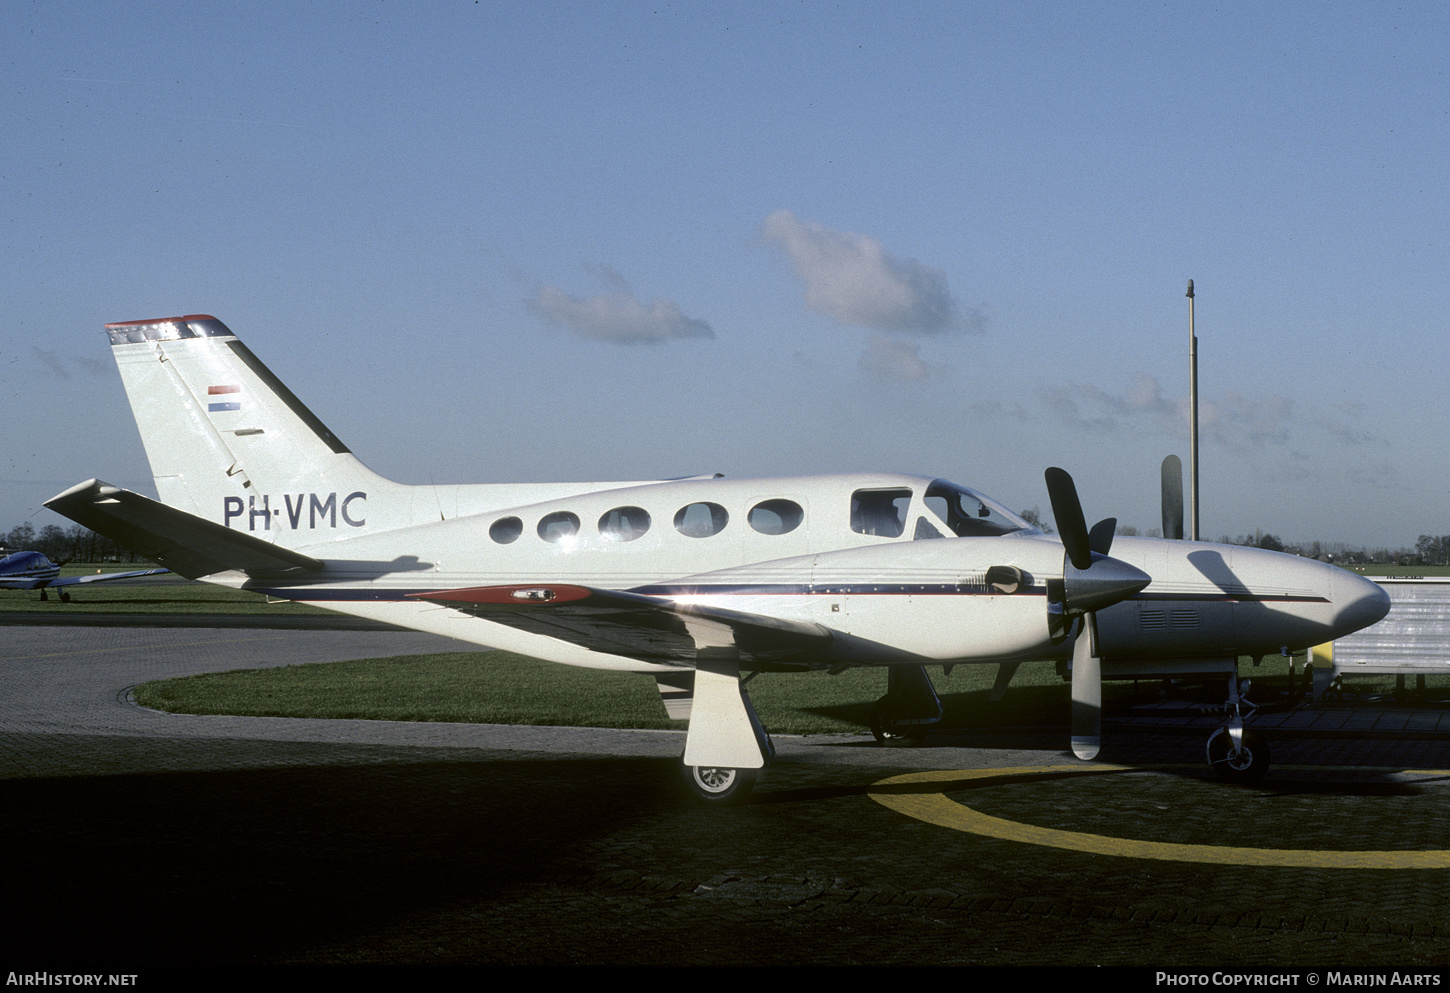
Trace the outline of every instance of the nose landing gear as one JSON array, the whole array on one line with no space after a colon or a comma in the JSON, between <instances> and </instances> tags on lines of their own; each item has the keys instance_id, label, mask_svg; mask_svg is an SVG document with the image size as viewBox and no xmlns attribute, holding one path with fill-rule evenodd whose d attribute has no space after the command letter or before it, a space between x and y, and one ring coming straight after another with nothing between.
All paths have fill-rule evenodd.
<instances>
[{"instance_id":1,"label":"nose landing gear","mask_svg":"<svg viewBox=\"0 0 1450 993\"><path fill-rule=\"evenodd\" d=\"M1229 679L1229 698L1225 705L1228 721L1224 726L1215 730L1208 740L1206 750L1208 765L1222 778L1233 783L1246 784L1259 780L1269 768L1271 756L1268 740L1261 734L1247 729L1244 724L1259 708L1244 697L1250 688L1250 681L1244 680L1241 685L1235 673Z\"/></svg>"}]
</instances>

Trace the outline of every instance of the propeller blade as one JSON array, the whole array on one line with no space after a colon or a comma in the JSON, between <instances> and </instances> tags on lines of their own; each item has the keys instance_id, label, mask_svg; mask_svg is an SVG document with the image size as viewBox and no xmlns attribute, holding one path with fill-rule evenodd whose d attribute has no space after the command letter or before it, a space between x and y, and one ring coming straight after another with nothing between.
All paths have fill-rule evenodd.
<instances>
[{"instance_id":1,"label":"propeller blade","mask_svg":"<svg viewBox=\"0 0 1450 993\"><path fill-rule=\"evenodd\" d=\"M1109 555L1114 536L1117 522L1117 518L1106 518L1093 526L1089 533L1089 544L1091 551L1104 555Z\"/></svg>"},{"instance_id":2,"label":"propeller blade","mask_svg":"<svg viewBox=\"0 0 1450 993\"><path fill-rule=\"evenodd\" d=\"M1099 754L1101 742L1101 660L1098 653L1095 614L1087 613L1074 642L1071 681L1071 748L1078 759L1091 760Z\"/></svg>"},{"instance_id":3,"label":"propeller blade","mask_svg":"<svg viewBox=\"0 0 1450 993\"><path fill-rule=\"evenodd\" d=\"M1181 460L1175 455L1169 455L1163 461L1161 469L1161 495L1162 532L1164 538L1179 540L1183 538L1184 512L1182 470Z\"/></svg>"},{"instance_id":4,"label":"propeller blade","mask_svg":"<svg viewBox=\"0 0 1450 993\"><path fill-rule=\"evenodd\" d=\"M1074 483L1070 475L1062 468L1050 467L1044 473L1055 520L1069 560L1076 569L1085 570L1091 565L1091 549L1088 530Z\"/></svg>"}]
</instances>

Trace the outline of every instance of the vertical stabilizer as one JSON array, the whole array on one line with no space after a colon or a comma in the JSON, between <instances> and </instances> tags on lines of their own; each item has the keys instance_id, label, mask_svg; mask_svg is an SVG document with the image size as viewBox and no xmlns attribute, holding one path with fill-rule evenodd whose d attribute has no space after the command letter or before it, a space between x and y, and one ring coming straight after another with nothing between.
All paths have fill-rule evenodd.
<instances>
[{"instance_id":1,"label":"vertical stabilizer","mask_svg":"<svg viewBox=\"0 0 1450 993\"><path fill-rule=\"evenodd\" d=\"M225 526L287 545L305 544L407 524L408 488L369 471L219 320L203 314L181 317L108 324L107 331L163 503Z\"/></svg>"}]
</instances>

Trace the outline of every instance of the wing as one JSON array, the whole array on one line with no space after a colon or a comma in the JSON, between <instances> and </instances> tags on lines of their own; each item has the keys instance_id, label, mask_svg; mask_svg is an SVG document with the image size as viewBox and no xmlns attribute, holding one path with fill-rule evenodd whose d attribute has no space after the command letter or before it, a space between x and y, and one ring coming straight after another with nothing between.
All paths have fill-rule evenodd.
<instances>
[{"instance_id":1,"label":"wing","mask_svg":"<svg viewBox=\"0 0 1450 993\"><path fill-rule=\"evenodd\" d=\"M49 588L79 584L84 584L114 580L133 578L169 573L171 570L163 568L115 573L103 573L53 580L45 585Z\"/></svg>"},{"instance_id":2,"label":"wing","mask_svg":"<svg viewBox=\"0 0 1450 993\"><path fill-rule=\"evenodd\" d=\"M689 604L635 593L565 584L535 584L482 587L410 594L418 598L443 603L479 617L531 633L549 636L593 650L667 664L693 666L703 649L738 649L741 662L795 667L822 664L834 637L830 629L818 624L696 604Z\"/></svg>"}]
</instances>

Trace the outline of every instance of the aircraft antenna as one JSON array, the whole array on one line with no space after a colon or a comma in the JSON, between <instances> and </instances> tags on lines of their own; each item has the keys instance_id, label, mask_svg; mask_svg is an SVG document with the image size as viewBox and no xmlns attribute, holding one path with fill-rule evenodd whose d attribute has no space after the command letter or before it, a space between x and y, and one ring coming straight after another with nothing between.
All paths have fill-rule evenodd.
<instances>
[{"instance_id":1,"label":"aircraft antenna","mask_svg":"<svg viewBox=\"0 0 1450 993\"><path fill-rule=\"evenodd\" d=\"M1194 284L1191 278L1188 282L1186 295L1189 301L1190 365L1190 508L1191 540L1197 541L1200 537L1199 524L1199 477L1198 454L1198 374L1197 341L1194 326Z\"/></svg>"}]
</instances>

